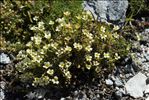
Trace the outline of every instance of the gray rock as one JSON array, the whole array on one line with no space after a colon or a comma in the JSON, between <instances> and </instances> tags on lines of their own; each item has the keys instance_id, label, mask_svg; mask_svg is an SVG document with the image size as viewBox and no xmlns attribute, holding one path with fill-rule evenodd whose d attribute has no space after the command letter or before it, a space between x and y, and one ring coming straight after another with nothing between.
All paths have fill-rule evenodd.
<instances>
[{"instance_id":1,"label":"gray rock","mask_svg":"<svg viewBox=\"0 0 149 100\"><path fill-rule=\"evenodd\" d=\"M116 79L114 75L112 75L111 78L114 82Z\"/></svg>"},{"instance_id":2,"label":"gray rock","mask_svg":"<svg viewBox=\"0 0 149 100\"><path fill-rule=\"evenodd\" d=\"M78 100L87 100L88 99L86 94L83 92L79 92L78 96Z\"/></svg>"},{"instance_id":3,"label":"gray rock","mask_svg":"<svg viewBox=\"0 0 149 100\"><path fill-rule=\"evenodd\" d=\"M3 64L7 64L11 63L10 59L8 55L4 53L1 53L0 56L0 63Z\"/></svg>"},{"instance_id":4,"label":"gray rock","mask_svg":"<svg viewBox=\"0 0 149 100\"><path fill-rule=\"evenodd\" d=\"M0 100L5 100L5 90L6 82L2 81L0 83Z\"/></svg>"},{"instance_id":5,"label":"gray rock","mask_svg":"<svg viewBox=\"0 0 149 100\"><path fill-rule=\"evenodd\" d=\"M43 99L45 95L47 92L47 90L43 89L37 89L33 92L29 92L26 96L27 98L31 100L34 99Z\"/></svg>"},{"instance_id":6,"label":"gray rock","mask_svg":"<svg viewBox=\"0 0 149 100\"><path fill-rule=\"evenodd\" d=\"M35 98L36 96L35 92L29 92L26 96L27 98L31 100Z\"/></svg>"},{"instance_id":7,"label":"gray rock","mask_svg":"<svg viewBox=\"0 0 149 100\"><path fill-rule=\"evenodd\" d=\"M145 29L145 32L148 33L149 33L149 29Z\"/></svg>"},{"instance_id":8,"label":"gray rock","mask_svg":"<svg viewBox=\"0 0 149 100\"><path fill-rule=\"evenodd\" d=\"M124 68L126 74L127 73L132 73L131 70L131 66L127 64Z\"/></svg>"},{"instance_id":9,"label":"gray rock","mask_svg":"<svg viewBox=\"0 0 149 100\"><path fill-rule=\"evenodd\" d=\"M117 23L118 21L118 24L125 21L125 17L127 16L125 16L127 9L128 5L128 1L126 0L116 0L118 1L112 0L87 0L89 1L84 1L84 9L87 10L91 11L92 12L94 17L96 18L94 19L97 19L101 21L105 21L115 23L115 22Z\"/></svg>"},{"instance_id":10,"label":"gray rock","mask_svg":"<svg viewBox=\"0 0 149 100\"><path fill-rule=\"evenodd\" d=\"M128 78L133 76L131 73L129 74L125 74L125 77Z\"/></svg>"},{"instance_id":11,"label":"gray rock","mask_svg":"<svg viewBox=\"0 0 149 100\"><path fill-rule=\"evenodd\" d=\"M122 98L123 94L121 91L116 91L115 94L116 98L119 100Z\"/></svg>"},{"instance_id":12,"label":"gray rock","mask_svg":"<svg viewBox=\"0 0 149 100\"><path fill-rule=\"evenodd\" d=\"M144 54L144 56L147 62L149 61L149 54Z\"/></svg>"},{"instance_id":13,"label":"gray rock","mask_svg":"<svg viewBox=\"0 0 149 100\"><path fill-rule=\"evenodd\" d=\"M149 63L143 63L142 68L143 69L146 71L149 71Z\"/></svg>"},{"instance_id":14,"label":"gray rock","mask_svg":"<svg viewBox=\"0 0 149 100\"><path fill-rule=\"evenodd\" d=\"M1 89L5 89L6 83L7 82L1 81L0 83L0 87Z\"/></svg>"},{"instance_id":15,"label":"gray rock","mask_svg":"<svg viewBox=\"0 0 149 100\"><path fill-rule=\"evenodd\" d=\"M140 58L139 56L138 61L140 64L146 62L146 59L144 57Z\"/></svg>"},{"instance_id":16,"label":"gray rock","mask_svg":"<svg viewBox=\"0 0 149 100\"><path fill-rule=\"evenodd\" d=\"M138 74L133 77L129 80L128 81L125 85L126 92L132 96L132 97L136 98L143 97L143 91L145 90L146 86L146 82L145 82L147 78L145 75L139 72Z\"/></svg>"},{"instance_id":17,"label":"gray rock","mask_svg":"<svg viewBox=\"0 0 149 100\"><path fill-rule=\"evenodd\" d=\"M76 98L79 92L77 90L76 91L75 90L73 94Z\"/></svg>"},{"instance_id":18,"label":"gray rock","mask_svg":"<svg viewBox=\"0 0 149 100\"><path fill-rule=\"evenodd\" d=\"M109 79L106 79L105 81L107 85L111 86L112 84L113 86L113 81Z\"/></svg>"},{"instance_id":19,"label":"gray rock","mask_svg":"<svg viewBox=\"0 0 149 100\"><path fill-rule=\"evenodd\" d=\"M5 100L5 94L3 89L0 89L0 100Z\"/></svg>"},{"instance_id":20,"label":"gray rock","mask_svg":"<svg viewBox=\"0 0 149 100\"><path fill-rule=\"evenodd\" d=\"M115 83L115 85L119 87L123 86L123 85L122 81L118 78L116 78Z\"/></svg>"}]
</instances>

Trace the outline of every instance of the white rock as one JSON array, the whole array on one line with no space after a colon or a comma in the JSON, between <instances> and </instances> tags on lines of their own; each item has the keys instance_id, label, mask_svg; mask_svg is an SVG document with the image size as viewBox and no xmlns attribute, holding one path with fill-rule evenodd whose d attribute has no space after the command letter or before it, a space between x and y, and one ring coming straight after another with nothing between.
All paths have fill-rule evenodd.
<instances>
[{"instance_id":1,"label":"white rock","mask_svg":"<svg viewBox=\"0 0 149 100\"><path fill-rule=\"evenodd\" d=\"M145 89L144 93L146 94L149 93L149 84L148 84Z\"/></svg>"},{"instance_id":2,"label":"white rock","mask_svg":"<svg viewBox=\"0 0 149 100\"><path fill-rule=\"evenodd\" d=\"M5 95L4 90L0 89L0 100L5 100Z\"/></svg>"},{"instance_id":3,"label":"white rock","mask_svg":"<svg viewBox=\"0 0 149 100\"><path fill-rule=\"evenodd\" d=\"M11 63L9 56L7 54L1 53L0 56L0 63L5 64Z\"/></svg>"},{"instance_id":4,"label":"white rock","mask_svg":"<svg viewBox=\"0 0 149 100\"><path fill-rule=\"evenodd\" d=\"M109 79L106 79L105 81L107 85L111 85L109 86L113 85L113 81Z\"/></svg>"},{"instance_id":5,"label":"white rock","mask_svg":"<svg viewBox=\"0 0 149 100\"><path fill-rule=\"evenodd\" d=\"M125 85L126 92L135 98L143 97L143 91L145 90L146 86L146 81L147 77L143 74L139 72L139 73L130 79L128 81Z\"/></svg>"},{"instance_id":6,"label":"white rock","mask_svg":"<svg viewBox=\"0 0 149 100\"><path fill-rule=\"evenodd\" d=\"M61 98L60 100L65 100L65 98Z\"/></svg>"},{"instance_id":7,"label":"white rock","mask_svg":"<svg viewBox=\"0 0 149 100\"><path fill-rule=\"evenodd\" d=\"M148 100L149 100L149 96L145 99Z\"/></svg>"}]
</instances>

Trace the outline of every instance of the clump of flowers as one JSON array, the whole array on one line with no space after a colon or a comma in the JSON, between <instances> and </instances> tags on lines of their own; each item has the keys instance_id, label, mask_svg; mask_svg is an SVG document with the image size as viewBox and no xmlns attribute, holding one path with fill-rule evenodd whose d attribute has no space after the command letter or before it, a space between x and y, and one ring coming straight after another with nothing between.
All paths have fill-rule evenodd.
<instances>
[{"instance_id":1,"label":"clump of flowers","mask_svg":"<svg viewBox=\"0 0 149 100\"><path fill-rule=\"evenodd\" d=\"M90 72L90 71L94 73L98 76L102 68L106 68L111 70L115 66L115 62L117 61L127 54L128 50L126 49L128 45L122 35L116 31L120 28L118 26L114 26L114 28L108 25L94 21L90 12L85 11L77 15L72 17L70 12L66 11L62 17L55 20L49 20L49 26L45 26L44 21L37 22L37 25L31 26L30 29L35 33L31 38L30 36L30 41L26 44L26 48L20 51L17 57L21 60L16 66L17 70L21 73L21 76L26 75L26 73L32 73L32 77L29 77L33 86L42 86L50 84L69 84L73 81L79 76L78 72ZM46 30L45 27L49 27L50 30Z\"/></svg>"}]
</instances>

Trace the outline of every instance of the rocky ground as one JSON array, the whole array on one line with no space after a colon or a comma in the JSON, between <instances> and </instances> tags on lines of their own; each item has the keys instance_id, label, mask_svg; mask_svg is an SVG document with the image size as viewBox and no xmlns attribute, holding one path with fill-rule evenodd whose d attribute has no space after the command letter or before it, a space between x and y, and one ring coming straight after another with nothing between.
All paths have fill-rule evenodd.
<instances>
[{"instance_id":1,"label":"rocky ground","mask_svg":"<svg viewBox=\"0 0 149 100\"><path fill-rule=\"evenodd\" d=\"M8 82L12 83L10 82L14 81L11 79L15 76L11 76L11 73L13 73L13 65L12 61L14 58L13 56L4 52L2 53L1 51L0 55L1 61L0 59L1 67L0 65L1 71L1 83L0 96L0 100L6 99L7 100L23 100L21 99L30 100L60 100L111 100L149 100L149 29L146 29L141 32L139 32L136 34L142 38L139 38L138 36L137 40L132 40L133 44L132 51L133 51L132 55L128 57L119 65L117 65L113 72L110 75L106 76L102 76L93 83L91 84L80 85L80 86L69 89L63 90L65 89L59 89L55 88L45 89L41 88L35 89L30 92L26 94L12 93L7 90ZM5 79L5 75L9 76L10 78ZM21 85L17 86L17 89L22 86L19 86ZM26 88L31 88L28 86L26 86Z\"/></svg>"}]
</instances>

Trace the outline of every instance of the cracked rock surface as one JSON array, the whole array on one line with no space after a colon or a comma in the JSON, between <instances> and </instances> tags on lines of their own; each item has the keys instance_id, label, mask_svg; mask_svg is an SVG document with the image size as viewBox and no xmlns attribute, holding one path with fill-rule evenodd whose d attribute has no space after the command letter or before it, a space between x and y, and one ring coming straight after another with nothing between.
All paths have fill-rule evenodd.
<instances>
[{"instance_id":1,"label":"cracked rock surface","mask_svg":"<svg viewBox=\"0 0 149 100\"><path fill-rule=\"evenodd\" d=\"M110 22L114 24L119 24L124 22L126 17L126 15L125 17L128 5L128 1L126 0L120 0L114 1L116 0L87 0L89 1L84 1L84 9L87 10L91 11L95 19L100 20L98 21Z\"/></svg>"}]
</instances>

